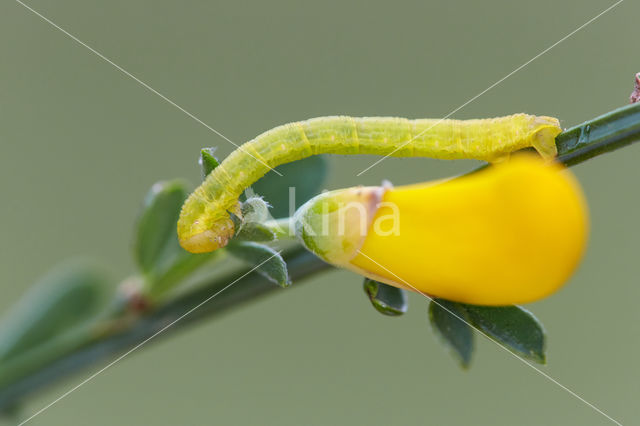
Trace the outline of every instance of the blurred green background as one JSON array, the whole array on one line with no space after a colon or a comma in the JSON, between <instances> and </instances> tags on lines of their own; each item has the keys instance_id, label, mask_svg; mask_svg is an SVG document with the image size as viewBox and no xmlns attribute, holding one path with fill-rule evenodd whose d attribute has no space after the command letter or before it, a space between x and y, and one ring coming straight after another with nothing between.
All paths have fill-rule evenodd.
<instances>
[{"instance_id":1,"label":"blurred green background","mask_svg":"<svg viewBox=\"0 0 640 426\"><path fill-rule=\"evenodd\" d=\"M333 114L442 117L609 6L613 1L488 1L298 2L277 0L268 2L32 0L28 4L239 144L280 123ZM410 312L403 318L387 319L373 310L362 291L360 277L336 270L157 343L127 358L32 421L32 425L196 425L205 424L324 425L328 424L483 425L607 425L608 420L495 345L480 339L471 371L461 371L428 329L425 298L412 294ZM145 191L158 179L185 177L197 183L200 173L195 161L200 147L216 145L224 156L234 147L12 0L0 3L0 188L3 200L0 209L0 309L10 307L38 276L62 260L78 255L94 255L109 264L115 279L133 272L130 242L132 226ZM530 305L549 332L547 373L624 424L633 424L639 416L640 372L637 367L640 326L637 278L640 144L592 160L574 168L589 198L593 230L586 259L568 286L550 299ZM487 117L522 112L557 116L568 127L627 103L635 72L639 71L637 25L640 3L628 0L454 115L458 118ZM358 178L356 174L376 160L372 157L334 157L327 189L390 180L397 184L442 177L472 169L475 163L390 158ZM35 412L85 376L76 376L29 401L27 412Z\"/></svg>"}]
</instances>

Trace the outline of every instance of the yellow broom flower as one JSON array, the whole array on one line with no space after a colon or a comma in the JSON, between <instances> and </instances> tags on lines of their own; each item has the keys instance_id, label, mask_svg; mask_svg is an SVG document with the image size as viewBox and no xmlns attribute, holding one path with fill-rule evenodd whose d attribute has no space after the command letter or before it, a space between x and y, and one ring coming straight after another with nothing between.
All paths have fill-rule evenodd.
<instances>
[{"instance_id":1,"label":"yellow broom flower","mask_svg":"<svg viewBox=\"0 0 640 426\"><path fill-rule=\"evenodd\" d=\"M520 155L507 162L491 166L481 171L451 180L418 184L393 188L389 186L348 188L319 195L300 208L295 217L296 234L308 249L328 262L384 283L463 303L486 305L508 305L535 301L553 293L568 280L584 253L588 231L587 207L580 187L571 173L558 164L548 164L534 156Z\"/></svg>"}]
</instances>

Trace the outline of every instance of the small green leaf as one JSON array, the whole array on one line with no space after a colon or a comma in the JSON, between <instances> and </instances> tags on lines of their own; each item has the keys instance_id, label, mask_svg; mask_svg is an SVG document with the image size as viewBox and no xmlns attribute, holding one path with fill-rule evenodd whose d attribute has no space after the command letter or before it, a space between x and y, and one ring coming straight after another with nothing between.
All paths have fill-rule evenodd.
<instances>
[{"instance_id":1,"label":"small green leaf","mask_svg":"<svg viewBox=\"0 0 640 426\"><path fill-rule=\"evenodd\" d=\"M158 270L156 274L147 276L146 281L147 286L146 291L149 296L156 299L162 296L172 289L195 270L223 255L221 250L205 253L194 254L187 252L178 246L179 251L173 259L165 265L164 269Z\"/></svg>"},{"instance_id":2,"label":"small green leaf","mask_svg":"<svg viewBox=\"0 0 640 426\"><path fill-rule=\"evenodd\" d=\"M4 317L0 326L0 360L4 361L20 355L76 327L84 324L99 315L105 306L107 293L110 289L104 273L94 264L83 262L73 262L56 268L41 278L33 287Z\"/></svg>"},{"instance_id":3,"label":"small green leaf","mask_svg":"<svg viewBox=\"0 0 640 426\"><path fill-rule=\"evenodd\" d=\"M470 363L474 347L473 332L472 328L468 324L468 317L463 305L442 299L432 299L429 305L429 319L432 326L436 333L441 337L443 342L451 349L453 354L457 357L463 368L467 368Z\"/></svg>"},{"instance_id":4,"label":"small green leaf","mask_svg":"<svg viewBox=\"0 0 640 426\"><path fill-rule=\"evenodd\" d=\"M267 202L265 202L263 198L258 196L252 195L251 197L247 197L246 201L242 203L241 209L243 220L243 222L263 222L270 219L269 206Z\"/></svg>"},{"instance_id":5,"label":"small green leaf","mask_svg":"<svg viewBox=\"0 0 640 426\"><path fill-rule=\"evenodd\" d=\"M134 239L134 253L137 263L145 278L148 292L155 297L160 296L171 288L184 277L216 256L217 252L210 253L194 254L189 253L180 246L176 231L178 219L182 205L188 195L185 182L181 180L159 182L154 184L146 197L142 212L139 218Z\"/></svg>"},{"instance_id":6,"label":"small green leaf","mask_svg":"<svg viewBox=\"0 0 640 426\"><path fill-rule=\"evenodd\" d=\"M200 154L199 160L199 164L202 172L203 180L220 164L217 158L213 155L217 148L215 147L210 147L208 148L202 148Z\"/></svg>"},{"instance_id":7,"label":"small green leaf","mask_svg":"<svg viewBox=\"0 0 640 426\"><path fill-rule=\"evenodd\" d=\"M269 217L269 205L262 198L255 195L250 189L246 191L248 198L241 206L242 218L241 218L229 211L229 214L233 222L235 231L234 239L242 241L261 241L263 242L276 240L276 236L272 229L263 224Z\"/></svg>"},{"instance_id":8,"label":"small green leaf","mask_svg":"<svg viewBox=\"0 0 640 426\"><path fill-rule=\"evenodd\" d=\"M327 174L327 162L323 156L312 156L305 159L281 165L275 169L283 175L280 176L271 171L251 186L253 189L272 205L271 214L274 218L290 217L302 204L320 192Z\"/></svg>"},{"instance_id":9,"label":"small green leaf","mask_svg":"<svg viewBox=\"0 0 640 426\"><path fill-rule=\"evenodd\" d=\"M134 247L134 253L139 267L145 273L152 273L163 268L166 263L172 260L180 247L174 244L174 239L177 244L176 227L181 207L188 195L185 182L180 180L156 182L146 196L142 211L137 223Z\"/></svg>"},{"instance_id":10,"label":"small green leaf","mask_svg":"<svg viewBox=\"0 0 640 426\"><path fill-rule=\"evenodd\" d=\"M517 354L542 364L546 363L545 346L545 332L541 323L533 314L521 307L517 306L496 307L465 305L471 323L488 336Z\"/></svg>"},{"instance_id":11,"label":"small green leaf","mask_svg":"<svg viewBox=\"0 0 640 426\"><path fill-rule=\"evenodd\" d=\"M407 312L408 308L408 298L406 292L407 291L388 285L366 278L365 279L363 285L364 289L368 296L374 308L379 312L385 315L392 316L398 316Z\"/></svg>"},{"instance_id":12,"label":"small green leaf","mask_svg":"<svg viewBox=\"0 0 640 426\"><path fill-rule=\"evenodd\" d=\"M288 275L287 266L280 254L271 248L267 246L252 242L245 242L232 240L227 246L227 251L239 259L254 267L259 265L257 272L273 282L283 287L288 287L291 283Z\"/></svg>"},{"instance_id":13,"label":"small green leaf","mask_svg":"<svg viewBox=\"0 0 640 426\"><path fill-rule=\"evenodd\" d=\"M237 233L234 237L234 240L245 241L257 241L266 242L275 240L275 233L268 227L263 224L255 222L249 222L242 225Z\"/></svg>"}]
</instances>

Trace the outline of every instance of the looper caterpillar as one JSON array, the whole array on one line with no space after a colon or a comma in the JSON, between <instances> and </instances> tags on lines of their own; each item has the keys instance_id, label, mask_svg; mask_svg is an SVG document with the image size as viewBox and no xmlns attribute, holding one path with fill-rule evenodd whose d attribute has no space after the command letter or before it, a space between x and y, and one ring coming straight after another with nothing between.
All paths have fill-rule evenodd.
<instances>
[{"instance_id":1,"label":"looper caterpillar","mask_svg":"<svg viewBox=\"0 0 640 426\"><path fill-rule=\"evenodd\" d=\"M183 206L178 223L178 234L181 246L192 253L209 252L225 246L235 231L229 212L240 215L238 198L244 190L276 166L318 154L356 154L391 155L397 157L428 157L442 159L475 159L495 162L507 158L511 152L532 146L545 158L550 159L556 156L555 138L561 131L558 120L552 117L516 114L505 117L470 120L409 119L389 117L374 117L356 118L345 116L322 117L282 125L263 133L230 154L189 197Z\"/></svg>"}]
</instances>

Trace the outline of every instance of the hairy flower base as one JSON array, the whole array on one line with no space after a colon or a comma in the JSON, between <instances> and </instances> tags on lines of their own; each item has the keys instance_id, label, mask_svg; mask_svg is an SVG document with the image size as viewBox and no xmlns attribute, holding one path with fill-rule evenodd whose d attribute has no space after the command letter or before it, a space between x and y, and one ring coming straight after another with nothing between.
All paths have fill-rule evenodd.
<instances>
[{"instance_id":1,"label":"hairy flower base","mask_svg":"<svg viewBox=\"0 0 640 426\"><path fill-rule=\"evenodd\" d=\"M394 188L352 188L324 194L308 202L296 216L298 236L309 249L334 265L353 270L370 278L396 286L459 302L486 305L508 305L535 301L553 293L569 279L584 252L588 230L587 209L581 189L572 174L557 164L546 164L535 156L521 155L510 161L489 167L479 172L443 182L426 183ZM360 194L365 211L373 214L343 225L341 229L352 229L351 224L359 225L366 220L368 229L364 236L354 232L339 233L338 221L357 215L341 214L338 206L353 210L353 205L340 204L343 197L353 202L354 194ZM328 223L326 213L327 204L333 205Z\"/></svg>"}]
</instances>

